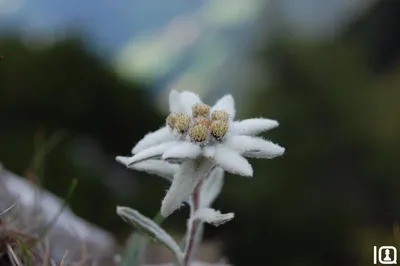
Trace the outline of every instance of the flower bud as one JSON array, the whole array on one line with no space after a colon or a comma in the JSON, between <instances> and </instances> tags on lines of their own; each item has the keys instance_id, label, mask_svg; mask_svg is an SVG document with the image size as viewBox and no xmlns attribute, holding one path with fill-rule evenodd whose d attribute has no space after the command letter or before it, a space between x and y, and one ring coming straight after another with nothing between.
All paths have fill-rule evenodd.
<instances>
[{"instance_id":1,"label":"flower bud","mask_svg":"<svg viewBox=\"0 0 400 266\"><path fill-rule=\"evenodd\" d=\"M218 140L225 136L228 130L228 122L220 120L216 120L211 123L211 134Z\"/></svg>"},{"instance_id":2,"label":"flower bud","mask_svg":"<svg viewBox=\"0 0 400 266\"><path fill-rule=\"evenodd\" d=\"M183 133L184 133L188 130L191 120L191 119L188 115L181 113L177 114L176 113L175 119L175 123L174 125L178 132Z\"/></svg>"},{"instance_id":3,"label":"flower bud","mask_svg":"<svg viewBox=\"0 0 400 266\"><path fill-rule=\"evenodd\" d=\"M228 121L229 115L227 112L221 110L217 110L212 113L212 120L217 120Z\"/></svg>"},{"instance_id":4,"label":"flower bud","mask_svg":"<svg viewBox=\"0 0 400 266\"><path fill-rule=\"evenodd\" d=\"M195 119L195 123L196 125L199 124L205 125L208 129L210 126L212 121L209 119L205 117L199 117Z\"/></svg>"},{"instance_id":5,"label":"flower bud","mask_svg":"<svg viewBox=\"0 0 400 266\"><path fill-rule=\"evenodd\" d=\"M193 116L195 117L204 116L208 116L209 113L211 108L208 105L204 104L194 104L192 108Z\"/></svg>"},{"instance_id":6,"label":"flower bud","mask_svg":"<svg viewBox=\"0 0 400 266\"><path fill-rule=\"evenodd\" d=\"M171 114L167 117L166 121L167 125L172 129L176 128L175 127L176 119L176 114Z\"/></svg>"},{"instance_id":7,"label":"flower bud","mask_svg":"<svg viewBox=\"0 0 400 266\"><path fill-rule=\"evenodd\" d=\"M199 142L205 141L208 135L208 128L206 125L202 124L196 124L190 128L189 133L190 138L194 141Z\"/></svg>"}]
</instances>

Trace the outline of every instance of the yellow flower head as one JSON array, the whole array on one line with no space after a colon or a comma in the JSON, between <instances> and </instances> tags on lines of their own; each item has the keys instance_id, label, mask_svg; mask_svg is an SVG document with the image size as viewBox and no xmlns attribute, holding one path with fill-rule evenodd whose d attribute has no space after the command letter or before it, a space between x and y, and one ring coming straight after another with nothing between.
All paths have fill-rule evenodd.
<instances>
[{"instance_id":1,"label":"yellow flower head","mask_svg":"<svg viewBox=\"0 0 400 266\"><path fill-rule=\"evenodd\" d=\"M204 116L208 116L208 115L210 111L211 107L205 104L194 104L192 108L193 116L195 117Z\"/></svg>"},{"instance_id":2,"label":"yellow flower head","mask_svg":"<svg viewBox=\"0 0 400 266\"><path fill-rule=\"evenodd\" d=\"M197 124L192 127L191 127L189 131L189 135L193 141L200 142L205 141L208 135L208 128L206 125L202 124Z\"/></svg>"},{"instance_id":3,"label":"yellow flower head","mask_svg":"<svg viewBox=\"0 0 400 266\"><path fill-rule=\"evenodd\" d=\"M218 120L227 121L229 117L229 114L227 112L219 110L217 110L212 113L212 119L214 120Z\"/></svg>"},{"instance_id":4,"label":"yellow flower head","mask_svg":"<svg viewBox=\"0 0 400 266\"><path fill-rule=\"evenodd\" d=\"M220 120L216 120L211 123L211 133L216 139L220 139L223 137L224 137L228 130L228 122Z\"/></svg>"},{"instance_id":5,"label":"yellow flower head","mask_svg":"<svg viewBox=\"0 0 400 266\"><path fill-rule=\"evenodd\" d=\"M175 127L176 119L176 114L171 114L167 117L166 121L167 125L172 129L176 128Z\"/></svg>"},{"instance_id":6,"label":"yellow flower head","mask_svg":"<svg viewBox=\"0 0 400 266\"><path fill-rule=\"evenodd\" d=\"M195 119L195 123L196 125L199 124L205 125L208 129L210 126L212 121L209 119L205 117L199 117Z\"/></svg>"},{"instance_id":7,"label":"yellow flower head","mask_svg":"<svg viewBox=\"0 0 400 266\"><path fill-rule=\"evenodd\" d=\"M177 130L181 133L185 133L188 129L191 121L191 119L188 115L181 113L179 113L175 115L175 123L174 125Z\"/></svg>"}]
</instances>

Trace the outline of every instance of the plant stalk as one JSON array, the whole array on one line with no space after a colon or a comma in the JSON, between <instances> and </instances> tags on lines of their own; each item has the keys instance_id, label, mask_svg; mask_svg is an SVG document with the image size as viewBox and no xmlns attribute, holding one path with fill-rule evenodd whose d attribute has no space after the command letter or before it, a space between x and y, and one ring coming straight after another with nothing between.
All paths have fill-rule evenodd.
<instances>
[{"instance_id":1,"label":"plant stalk","mask_svg":"<svg viewBox=\"0 0 400 266\"><path fill-rule=\"evenodd\" d=\"M183 264L183 266L189 266L194 256L194 253L197 249L197 245L198 245L200 241L196 241L196 238L200 236L198 236L198 231L200 228L201 222L197 220L190 220L188 236L189 236L186 244L186 248L184 254L185 254ZM200 196L201 188L203 183L202 179L196 186L192 195L191 216L192 217L194 213L198 210L200 202Z\"/></svg>"}]
</instances>

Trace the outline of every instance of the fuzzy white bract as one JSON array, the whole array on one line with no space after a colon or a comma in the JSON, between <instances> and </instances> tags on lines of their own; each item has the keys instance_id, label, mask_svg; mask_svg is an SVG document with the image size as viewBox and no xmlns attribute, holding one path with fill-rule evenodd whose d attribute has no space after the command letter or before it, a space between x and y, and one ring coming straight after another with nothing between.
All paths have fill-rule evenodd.
<instances>
[{"instance_id":1,"label":"fuzzy white bract","mask_svg":"<svg viewBox=\"0 0 400 266\"><path fill-rule=\"evenodd\" d=\"M234 120L236 111L233 96L227 95L218 100L212 107L203 103L197 94L190 92L179 92L172 90L169 97L170 114L167 118L165 126L154 132L147 134L132 150L133 156L129 157L118 156L116 160L129 167L140 170L139 166L148 160L163 160L167 169L171 170L172 166L166 162L176 162L181 163L174 176L170 187L162 203L161 212L162 216L168 216L182 205L192 193L196 185L207 176L212 169L217 166L231 173L249 177L253 176L253 169L245 157L260 158L272 158L282 155L286 149L272 142L256 136L263 132L278 126L278 121L264 118L255 118L238 121ZM209 217L218 213L204 212L198 217ZM159 172L162 163L158 163L158 168L153 170Z\"/></svg>"}]
</instances>

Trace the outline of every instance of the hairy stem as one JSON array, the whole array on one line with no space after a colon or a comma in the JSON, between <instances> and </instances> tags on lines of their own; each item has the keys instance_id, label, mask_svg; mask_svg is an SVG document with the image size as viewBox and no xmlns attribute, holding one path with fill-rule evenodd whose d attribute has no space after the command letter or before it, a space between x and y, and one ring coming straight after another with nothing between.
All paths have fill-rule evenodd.
<instances>
[{"instance_id":1,"label":"hairy stem","mask_svg":"<svg viewBox=\"0 0 400 266\"><path fill-rule=\"evenodd\" d=\"M194 253L197 248L196 245L198 245L200 241L196 241L196 238L198 238L198 231L200 228L201 222L197 220L191 220L189 226L188 238L187 240L184 259L183 266L189 266L192 258L194 257ZM200 193L203 182L204 181L200 181L195 188L193 193L192 195L191 216L192 217L194 213L198 210L200 202Z\"/></svg>"}]
</instances>

